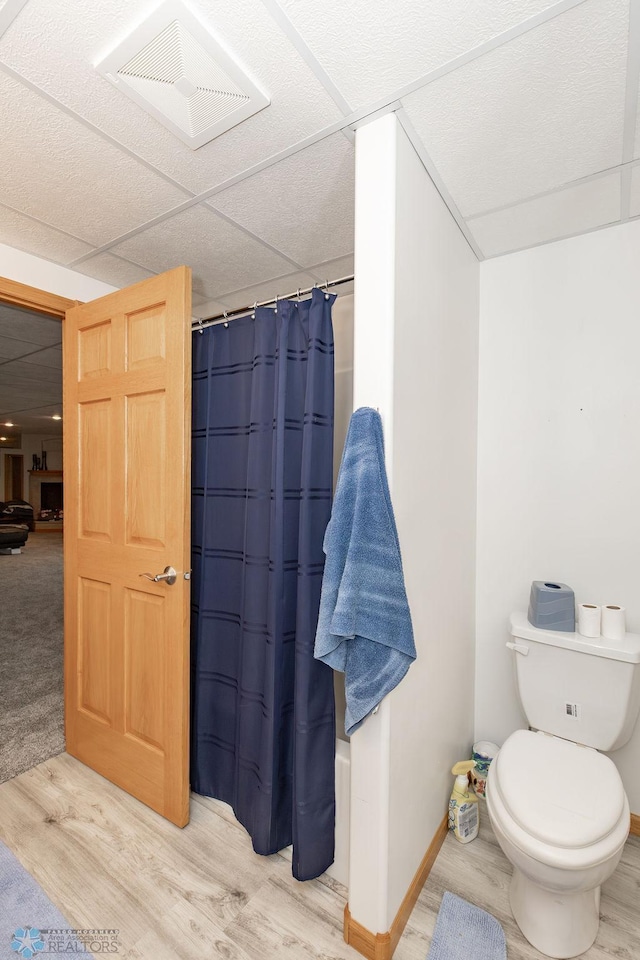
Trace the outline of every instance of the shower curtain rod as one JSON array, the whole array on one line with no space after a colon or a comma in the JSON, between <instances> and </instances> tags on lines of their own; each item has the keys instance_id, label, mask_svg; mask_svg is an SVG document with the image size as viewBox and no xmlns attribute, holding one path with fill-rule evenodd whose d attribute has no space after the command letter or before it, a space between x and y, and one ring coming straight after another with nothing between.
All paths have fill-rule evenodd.
<instances>
[{"instance_id":1,"label":"shower curtain rod","mask_svg":"<svg viewBox=\"0 0 640 960\"><path fill-rule=\"evenodd\" d=\"M355 275L350 275L331 281L319 282L308 288L298 290L284 296L277 295L273 298L231 310L212 317L198 319L192 323L192 332L197 330L201 332L207 327L230 321L251 313L258 307L268 306L276 303L280 300L295 299L311 294L314 288L329 290L327 289L353 281Z\"/></svg>"}]
</instances>

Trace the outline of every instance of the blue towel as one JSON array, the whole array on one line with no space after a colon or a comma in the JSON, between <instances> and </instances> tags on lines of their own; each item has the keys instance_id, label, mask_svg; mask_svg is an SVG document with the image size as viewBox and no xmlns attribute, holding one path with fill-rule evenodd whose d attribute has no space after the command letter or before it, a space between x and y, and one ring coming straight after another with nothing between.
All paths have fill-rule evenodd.
<instances>
[{"instance_id":1,"label":"blue towel","mask_svg":"<svg viewBox=\"0 0 640 960\"><path fill-rule=\"evenodd\" d=\"M325 564L314 655L334 669L345 673L346 706L345 731L350 736L389 692L402 680L416 656L411 619L404 583L399 544L385 469L382 425L380 415L372 408L361 408L352 415L342 459L331 517L324 538Z\"/></svg>"}]
</instances>

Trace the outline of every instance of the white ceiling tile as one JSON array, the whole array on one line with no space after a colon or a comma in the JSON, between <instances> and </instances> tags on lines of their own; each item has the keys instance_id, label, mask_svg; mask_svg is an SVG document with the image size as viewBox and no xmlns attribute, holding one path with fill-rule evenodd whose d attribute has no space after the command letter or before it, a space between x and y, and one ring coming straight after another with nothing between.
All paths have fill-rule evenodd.
<instances>
[{"instance_id":1,"label":"white ceiling tile","mask_svg":"<svg viewBox=\"0 0 640 960\"><path fill-rule=\"evenodd\" d=\"M211 198L210 205L252 231L300 264L306 265L345 254L353 249L354 209L354 148L339 132Z\"/></svg>"},{"instance_id":2,"label":"white ceiling tile","mask_svg":"<svg viewBox=\"0 0 640 960\"><path fill-rule=\"evenodd\" d=\"M120 288L136 283L154 276L153 272L127 260L107 252L103 252L92 257L74 267L76 271L91 277L101 280L114 286Z\"/></svg>"},{"instance_id":3,"label":"white ceiling tile","mask_svg":"<svg viewBox=\"0 0 640 960\"><path fill-rule=\"evenodd\" d=\"M64 264L91 251L91 246L76 238L60 232L49 226L0 204L0 242L4 243L35 255L47 258Z\"/></svg>"},{"instance_id":4,"label":"white ceiling tile","mask_svg":"<svg viewBox=\"0 0 640 960\"><path fill-rule=\"evenodd\" d=\"M458 56L551 6L550 0L463 0L397 0L372 4L371 0L322 0L279 0L282 6L310 48L348 102L355 108L377 101Z\"/></svg>"},{"instance_id":5,"label":"white ceiling tile","mask_svg":"<svg viewBox=\"0 0 640 960\"><path fill-rule=\"evenodd\" d=\"M636 166L632 168L631 175L631 187L630 210L630 216L636 216L640 215L640 166Z\"/></svg>"},{"instance_id":6,"label":"white ceiling tile","mask_svg":"<svg viewBox=\"0 0 640 960\"><path fill-rule=\"evenodd\" d=\"M13 385L19 381L31 384L33 389L40 390L44 380L51 390L55 389L54 385L61 383L61 359L58 359L57 365L51 365L51 356L48 363L38 363L40 354L36 354L31 358L31 362L24 360L11 361L2 365L2 382L4 386Z\"/></svg>"},{"instance_id":7,"label":"white ceiling tile","mask_svg":"<svg viewBox=\"0 0 640 960\"><path fill-rule=\"evenodd\" d=\"M148 0L111 0L107 3L89 4L83 0L31 0L0 42L0 60L194 192L202 192L339 119L342 115L313 73L258 0L200 0L191 7L237 57L271 99L271 106L195 152L99 75L94 66L148 12Z\"/></svg>"},{"instance_id":8,"label":"white ceiling tile","mask_svg":"<svg viewBox=\"0 0 640 960\"><path fill-rule=\"evenodd\" d=\"M354 254L352 253L346 256L314 264L308 267L309 272L313 274L315 278L323 281L337 279L354 273Z\"/></svg>"},{"instance_id":9,"label":"white ceiling tile","mask_svg":"<svg viewBox=\"0 0 640 960\"><path fill-rule=\"evenodd\" d=\"M97 245L116 237L185 200L187 195L173 186L26 87L0 72L0 100L2 104L2 134L0 138L0 168L2 172L2 198L9 205Z\"/></svg>"},{"instance_id":10,"label":"white ceiling tile","mask_svg":"<svg viewBox=\"0 0 640 960\"><path fill-rule=\"evenodd\" d=\"M19 358L26 352L34 348L30 344L26 347L22 341L6 337L0 335L0 366L3 360L11 360ZM0 382L2 380L0 372Z\"/></svg>"},{"instance_id":11,"label":"white ceiling tile","mask_svg":"<svg viewBox=\"0 0 640 960\"><path fill-rule=\"evenodd\" d=\"M24 6L27 0L0 0L0 37L2 35Z\"/></svg>"},{"instance_id":12,"label":"white ceiling tile","mask_svg":"<svg viewBox=\"0 0 640 960\"><path fill-rule=\"evenodd\" d=\"M185 263L193 269L195 291L211 300L221 296L223 290L240 288L253 280L257 282L275 275L283 274L291 269L290 263L221 218L205 205L197 205L115 246L112 251L155 272L161 272Z\"/></svg>"},{"instance_id":13,"label":"white ceiling tile","mask_svg":"<svg viewBox=\"0 0 640 960\"><path fill-rule=\"evenodd\" d=\"M37 365L41 367L54 368L61 376L62 362L62 346L60 345L43 349L23 357L24 363ZM47 379L58 380L59 376L54 377L51 373Z\"/></svg>"},{"instance_id":14,"label":"white ceiling tile","mask_svg":"<svg viewBox=\"0 0 640 960\"><path fill-rule=\"evenodd\" d=\"M604 177L499 211L468 221L467 225L485 256L489 257L567 236L581 233L602 225L618 221L620 217L620 174Z\"/></svg>"},{"instance_id":15,"label":"white ceiling tile","mask_svg":"<svg viewBox=\"0 0 640 960\"><path fill-rule=\"evenodd\" d=\"M531 196L621 163L629 5L618 0L589 0L544 25L483 56L404 99L405 110L464 217Z\"/></svg>"},{"instance_id":16,"label":"white ceiling tile","mask_svg":"<svg viewBox=\"0 0 640 960\"><path fill-rule=\"evenodd\" d=\"M296 272L268 279L260 283L220 295L226 308L235 309L273 298L277 295L282 298L298 289L304 289L313 285L314 277L305 272Z\"/></svg>"},{"instance_id":17,"label":"white ceiling tile","mask_svg":"<svg viewBox=\"0 0 640 960\"><path fill-rule=\"evenodd\" d=\"M194 309L194 319L203 319L218 315L222 315L225 309L228 309L229 305L213 300L208 300L204 297L193 293L192 298Z\"/></svg>"},{"instance_id":18,"label":"white ceiling tile","mask_svg":"<svg viewBox=\"0 0 640 960\"><path fill-rule=\"evenodd\" d=\"M62 338L62 330L60 321L42 314L36 314L22 308L0 302L0 336L13 339L24 344L24 353L37 349L41 346L49 346L60 343Z\"/></svg>"},{"instance_id":19,"label":"white ceiling tile","mask_svg":"<svg viewBox=\"0 0 640 960\"><path fill-rule=\"evenodd\" d=\"M196 293L194 290L192 293L192 302L194 306L199 306L206 305L210 302L204 295Z\"/></svg>"}]
</instances>

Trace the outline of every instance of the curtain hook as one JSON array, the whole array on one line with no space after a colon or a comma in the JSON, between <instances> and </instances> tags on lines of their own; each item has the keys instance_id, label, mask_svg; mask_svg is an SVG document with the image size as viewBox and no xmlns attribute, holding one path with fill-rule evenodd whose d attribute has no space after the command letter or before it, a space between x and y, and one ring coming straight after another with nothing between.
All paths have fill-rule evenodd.
<instances>
[{"instance_id":1,"label":"curtain hook","mask_svg":"<svg viewBox=\"0 0 640 960\"><path fill-rule=\"evenodd\" d=\"M276 294L275 299L275 314L277 314L278 310L278 298L279 300L278 294Z\"/></svg>"},{"instance_id":2,"label":"curtain hook","mask_svg":"<svg viewBox=\"0 0 640 960\"><path fill-rule=\"evenodd\" d=\"M203 318L198 318L199 328L199 334L202 335L204 331L203 324Z\"/></svg>"},{"instance_id":3,"label":"curtain hook","mask_svg":"<svg viewBox=\"0 0 640 960\"><path fill-rule=\"evenodd\" d=\"M225 309L223 312L224 320L225 320L224 324L225 328L228 328L229 324L228 323L227 316L227 312Z\"/></svg>"},{"instance_id":4,"label":"curtain hook","mask_svg":"<svg viewBox=\"0 0 640 960\"><path fill-rule=\"evenodd\" d=\"M254 320L255 320L256 317L257 301L255 301L253 307L253 311L251 315L251 319Z\"/></svg>"},{"instance_id":5,"label":"curtain hook","mask_svg":"<svg viewBox=\"0 0 640 960\"><path fill-rule=\"evenodd\" d=\"M301 290L299 287L297 290L297 298L298 302L300 302L301 294Z\"/></svg>"},{"instance_id":6,"label":"curtain hook","mask_svg":"<svg viewBox=\"0 0 640 960\"><path fill-rule=\"evenodd\" d=\"M330 296L328 292L329 286L329 281L325 279L325 300L329 300Z\"/></svg>"}]
</instances>

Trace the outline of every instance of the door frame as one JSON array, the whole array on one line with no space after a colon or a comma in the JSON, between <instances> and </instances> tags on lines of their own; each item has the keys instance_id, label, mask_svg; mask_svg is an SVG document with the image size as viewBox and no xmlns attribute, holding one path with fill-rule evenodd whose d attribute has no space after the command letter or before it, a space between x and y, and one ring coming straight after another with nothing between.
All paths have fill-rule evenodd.
<instances>
[{"instance_id":1,"label":"door frame","mask_svg":"<svg viewBox=\"0 0 640 960\"><path fill-rule=\"evenodd\" d=\"M72 300L8 278L0 277L0 302L20 307L58 319L62 324L67 310L81 303L82 301ZM63 390L63 409L64 407L64 388ZM63 371L63 386L64 384L64 369Z\"/></svg>"},{"instance_id":2,"label":"door frame","mask_svg":"<svg viewBox=\"0 0 640 960\"><path fill-rule=\"evenodd\" d=\"M14 453L4 452L4 460L3 464L4 476L4 500L24 499L24 454L20 453L18 454ZM19 496L15 496L15 492L13 488L13 474L14 466L12 460L20 460L20 492Z\"/></svg>"},{"instance_id":3,"label":"door frame","mask_svg":"<svg viewBox=\"0 0 640 960\"><path fill-rule=\"evenodd\" d=\"M0 277L0 302L18 306L55 317L63 321L67 310L81 302L76 300L72 300L4 277Z\"/></svg>"},{"instance_id":4,"label":"door frame","mask_svg":"<svg viewBox=\"0 0 640 960\"><path fill-rule=\"evenodd\" d=\"M20 307L58 319L63 323L68 309L82 305L84 301L71 299L16 281L0 276L0 302ZM63 418L65 413L65 372L63 364L62 376L63 390ZM187 811L190 806L190 786L188 782ZM190 730L187 735L190 741Z\"/></svg>"}]
</instances>

